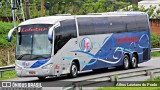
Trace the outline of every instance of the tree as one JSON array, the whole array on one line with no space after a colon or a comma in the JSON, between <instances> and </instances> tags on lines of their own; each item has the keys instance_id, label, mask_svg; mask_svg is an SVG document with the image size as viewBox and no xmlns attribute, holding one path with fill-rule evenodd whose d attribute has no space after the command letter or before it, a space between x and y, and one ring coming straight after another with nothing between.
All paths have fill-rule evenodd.
<instances>
[{"instance_id":1,"label":"tree","mask_svg":"<svg viewBox=\"0 0 160 90\"><path fill-rule=\"evenodd\" d=\"M41 16L44 16L44 0L41 0Z\"/></svg>"}]
</instances>

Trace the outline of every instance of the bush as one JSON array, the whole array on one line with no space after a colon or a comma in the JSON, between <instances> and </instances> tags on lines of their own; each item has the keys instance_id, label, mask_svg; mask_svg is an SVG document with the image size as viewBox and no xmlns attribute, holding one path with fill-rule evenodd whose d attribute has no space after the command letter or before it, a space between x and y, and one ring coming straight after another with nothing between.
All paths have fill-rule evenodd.
<instances>
[{"instance_id":1,"label":"bush","mask_svg":"<svg viewBox=\"0 0 160 90\"><path fill-rule=\"evenodd\" d=\"M0 47L6 47L15 46L15 38L13 35L12 42L9 43L7 40L9 30L13 28L13 23L8 22L4 22L0 21Z\"/></svg>"},{"instance_id":2,"label":"bush","mask_svg":"<svg viewBox=\"0 0 160 90\"><path fill-rule=\"evenodd\" d=\"M153 33L152 32L150 38L151 36L151 47L154 48L160 48L160 36L157 35Z\"/></svg>"}]
</instances>

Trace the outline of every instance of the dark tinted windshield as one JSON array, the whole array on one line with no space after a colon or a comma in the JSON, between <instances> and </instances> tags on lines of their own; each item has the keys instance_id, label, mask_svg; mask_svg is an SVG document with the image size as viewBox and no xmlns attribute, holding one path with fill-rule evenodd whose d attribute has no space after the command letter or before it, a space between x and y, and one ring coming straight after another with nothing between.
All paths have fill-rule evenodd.
<instances>
[{"instance_id":1,"label":"dark tinted windshield","mask_svg":"<svg viewBox=\"0 0 160 90\"><path fill-rule=\"evenodd\" d=\"M53 25L49 25L40 24L36 25L27 25L18 27L17 37L16 54L16 59L21 60L27 60L40 59L44 59L49 58L51 54L51 50L52 46L49 40L48 39L48 32L49 28Z\"/></svg>"}]
</instances>

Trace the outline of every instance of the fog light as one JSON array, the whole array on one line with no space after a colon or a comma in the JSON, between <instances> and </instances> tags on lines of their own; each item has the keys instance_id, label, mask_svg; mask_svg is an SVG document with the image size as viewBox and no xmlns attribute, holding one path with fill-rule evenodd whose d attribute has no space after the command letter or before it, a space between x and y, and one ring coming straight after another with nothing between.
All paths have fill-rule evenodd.
<instances>
[{"instance_id":1,"label":"fog light","mask_svg":"<svg viewBox=\"0 0 160 90\"><path fill-rule=\"evenodd\" d=\"M42 67L44 69L50 69L54 66L53 65L52 63L49 64Z\"/></svg>"}]
</instances>

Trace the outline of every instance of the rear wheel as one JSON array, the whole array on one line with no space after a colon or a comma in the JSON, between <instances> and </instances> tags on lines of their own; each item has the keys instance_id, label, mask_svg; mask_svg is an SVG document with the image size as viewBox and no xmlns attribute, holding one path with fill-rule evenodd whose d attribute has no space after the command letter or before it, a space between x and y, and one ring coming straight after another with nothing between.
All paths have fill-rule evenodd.
<instances>
[{"instance_id":1,"label":"rear wheel","mask_svg":"<svg viewBox=\"0 0 160 90\"><path fill-rule=\"evenodd\" d=\"M74 78L77 77L78 73L78 71L77 64L74 62L72 62L70 70L70 76Z\"/></svg>"},{"instance_id":2,"label":"rear wheel","mask_svg":"<svg viewBox=\"0 0 160 90\"><path fill-rule=\"evenodd\" d=\"M123 63L122 68L126 70L129 68L129 56L128 55L124 55Z\"/></svg>"},{"instance_id":3,"label":"rear wheel","mask_svg":"<svg viewBox=\"0 0 160 90\"><path fill-rule=\"evenodd\" d=\"M135 68L138 67L138 59L136 55L134 53L131 60L131 68Z\"/></svg>"}]
</instances>

